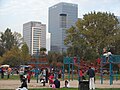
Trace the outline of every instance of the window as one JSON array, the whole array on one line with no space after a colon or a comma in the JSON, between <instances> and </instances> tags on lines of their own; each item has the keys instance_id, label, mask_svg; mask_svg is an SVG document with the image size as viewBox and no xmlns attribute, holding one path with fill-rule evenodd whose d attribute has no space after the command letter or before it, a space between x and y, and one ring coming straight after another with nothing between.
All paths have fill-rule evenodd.
<instances>
[{"instance_id":1,"label":"window","mask_svg":"<svg viewBox=\"0 0 120 90\"><path fill-rule=\"evenodd\" d=\"M66 24L67 14L60 14L60 28L66 28Z\"/></svg>"}]
</instances>

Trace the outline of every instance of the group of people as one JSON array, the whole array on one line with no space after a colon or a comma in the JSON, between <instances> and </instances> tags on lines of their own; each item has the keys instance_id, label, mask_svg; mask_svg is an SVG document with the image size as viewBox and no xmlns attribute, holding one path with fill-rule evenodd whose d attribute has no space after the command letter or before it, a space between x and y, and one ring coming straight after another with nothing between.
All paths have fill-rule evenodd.
<instances>
[{"instance_id":1,"label":"group of people","mask_svg":"<svg viewBox=\"0 0 120 90\"><path fill-rule=\"evenodd\" d=\"M51 73L49 77L49 86L53 88L53 89L56 88L60 88L60 80L57 78L56 77L54 81L54 74ZM66 81L65 79L64 88L68 88L69 87L69 83L67 79Z\"/></svg>"},{"instance_id":2,"label":"group of people","mask_svg":"<svg viewBox=\"0 0 120 90\"><path fill-rule=\"evenodd\" d=\"M49 77L49 86L53 88L60 88L60 82L57 77L56 79L55 77L55 81L54 78L54 74L51 73Z\"/></svg>"},{"instance_id":3,"label":"group of people","mask_svg":"<svg viewBox=\"0 0 120 90\"><path fill-rule=\"evenodd\" d=\"M6 72L7 76L7 79L11 78L10 77L10 76L12 69L9 67L5 68L7 67L3 68L5 67L1 67L1 79L3 79Z\"/></svg>"},{"instance_id":4,"label":"group of people","mask_svg":"<svg viewBox=\"0 0 120 90\"><path fill-rule=\"evenodd\" d=\"M94 90L95 88L95 68L93 67L89 67L89 68L86 73L89 77L89 89L92 90L93 89ZM107 57L106 58L106 62L110 62L108 61L109 59L109 55L112 55L111 51L106 49L107 48L103 48L103 56ZM85 80L86 80L84 76L84 72L80 69L79 71L80 81ZM100 59L99 57L98 63L100 64Z\"/></svg>"},{"instance_id":5,"label":"group of people","mask_svg":"<svg viewBox=\"0 0 120 90\"><path fill-rule=\"evenodd\" d=\"M94 90L95 88L95 69L93 67L89 67L89 68L86 73L89 77L89 88L90 90L93 89ZM84 73L80 68L79 73L80 79L79 80L81 81L86 80L85 75L84 77Z\"/></svg>"}]
</instances>

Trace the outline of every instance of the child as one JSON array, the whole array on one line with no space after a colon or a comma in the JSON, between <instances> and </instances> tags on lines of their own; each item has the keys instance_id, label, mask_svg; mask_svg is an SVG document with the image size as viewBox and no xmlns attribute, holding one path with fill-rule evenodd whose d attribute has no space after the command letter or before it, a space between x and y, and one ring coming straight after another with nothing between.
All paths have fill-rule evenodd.
<instances>
[{"instance_id":1,"label":"child","mask_svg":"<svg viewBox=\"0 0 120 90\"><path fill-rule=\"evenodd\" d=\"M65 81L65 88L68 88L69 87L69 83L66 79Z\"/></svg>"},{"instance_id":2,"label":"child","mask_svg":"<svg viewBox=\"0 0 120 90\"><path fill-rule=\"evenodd\" d=\"M56 87L54 83L52 85L53 90L54 89L56 88Z\"/></svg>"}]
</instances>

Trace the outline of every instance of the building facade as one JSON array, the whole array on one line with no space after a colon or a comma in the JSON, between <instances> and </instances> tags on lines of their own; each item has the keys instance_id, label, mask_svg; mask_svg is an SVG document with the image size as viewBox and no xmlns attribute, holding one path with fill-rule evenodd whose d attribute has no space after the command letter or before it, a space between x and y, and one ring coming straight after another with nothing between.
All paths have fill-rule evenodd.
<instances>
[{"instance_id":1,"label":"building facade","mask_svg":"<svg viewBox=\"0 0 120 90\"><path fill-rule=\"evenodd\" d=\"M59 3L49 8L49 18L48 29L51 34L51 47L50 45L51 51L61 51L59 52L64 51L66 51L67 48L64 44L64 40L66 36L66 30L70 28L71 26L75 25L75 23L78 19L78 5L76 4L66 3L63 2Z\"/></svg>"},{"instance_id":2,"label":"building facade","mask_svg":"<svg viewBox=\"0 0 120 90\"><path fill-rule=\"evenodd\" d=\"M46 48L46 25L45 24L41 24L41 22L38 22L32 21L24 24L23 25L23 38L24 42L28 45L29 49L29 53L32 55L36 53L38 49L39 51L40 49L40 48L44 47L42 48Z\"/></svg>"},{"instance_id":3,"label":"building facade","mask_svg":"<svg viewBox=\"0 0 120 90\"><path fill-rule=\"evenodd\" d=\"M117 16L118 22L119 22L118 26L120 27L120 16Z\"/></svg>"}]
</instances>

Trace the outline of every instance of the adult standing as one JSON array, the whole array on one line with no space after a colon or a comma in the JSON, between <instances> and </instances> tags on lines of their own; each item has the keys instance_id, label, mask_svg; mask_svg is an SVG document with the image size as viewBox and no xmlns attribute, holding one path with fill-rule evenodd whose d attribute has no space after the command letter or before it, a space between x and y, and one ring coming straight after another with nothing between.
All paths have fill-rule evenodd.
<instances>
[{"instance_id":1,"label":"adult standing","mask_svg":"<svg viewBox=\"0 0 120 90\"><path fill-rule=\"evenodd\" d=\"M9 67L8 67L7 71L8 75L7 78L9 79L12 69Z\"/></svg>"},{"instance_id":2,"label":"adult standing","mask_svg":"<svg viewBox=\"0 0 120 90\"><path fill-rule=\"evenodd\" d=\"M79 70L80 81L85 80L86 80L84 75L84 71L83 73L82 69Z\"/></svg>"},{"instance_id":3,"label":"adult standing","mask_svg":"<svg viewBox=\"0 0 120 90\"><path fill-rule=\"evenodd\" d=\"M3 80L4 76L4 68L2 66L1 71L1 77Z\"/></svg>"},{"instance_id":4,"label":"adult standing","mask_svg":"<svg viewBox=\"0 0 120 90\"><path fill-rule=\"evenodd\" d=\"M87 70L87 75L89 75L89 86L90 90L93 89L94 90L95 88L95 81L94 83L95 76L95 72L90 66L88 72Z\"/></svg>"},{"instance_id":5,"label":"adult standing","mask_svg":"<svg viewBox=\"0 0 120 90\"><path fill-rule=\"evenodd\" d=\"M30 83L31 75L31 71L29 70L28 69L27 76L28 83Z\"/></svg>"},{"instance_id":6,"label":"adult standing","mask_svg":"<svg viewBox=\"0 0 120 90\"><path fill-rule=\"evenodd\" d=\"M83 75L83 73L81 69L79 71L80 81L84 80L82 79Z\"/></svg>"}]
</instances>

